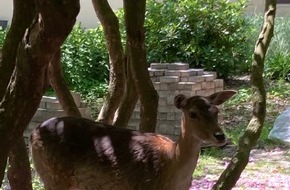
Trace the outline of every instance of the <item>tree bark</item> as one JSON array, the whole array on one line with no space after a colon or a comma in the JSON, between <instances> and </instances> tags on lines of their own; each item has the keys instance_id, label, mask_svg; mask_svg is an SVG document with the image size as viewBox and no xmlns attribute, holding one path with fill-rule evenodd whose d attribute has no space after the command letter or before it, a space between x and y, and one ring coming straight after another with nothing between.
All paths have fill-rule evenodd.
<instances>
[{"instance_id":1,"label":"tree bark","mask_svg":"<svg viewBox=\"0 0 290 190\"><path fill-rule=\"evenodd\" d=\"M24 130L30 121L36 111L46 87L47 68L49 63L64 41L67 36L71 31L75 22L80 6L78 0L72 0L68 2L64 0L36 0L37 15L33 23L30 28L26 30L25 35L18 47L16 65L4 97L0 103L0 185L1 187L6 164L8 153L14 142L22 136Z\"/></svg>"},{"instance_id":2,"label":"tree bark","mask_svg":"<svg viewBox=\"0 0 290 190\"><path fill-rule=\"evenodd\" d=\"M49 77L50 83L55 92L58 99L64 111L67 116L81 117L81 114L77 106L69 89L64 78L61 66L61 50L59 49L54 56L49 65Z\"/></svg>"},{"instance_id":3,"label":"tree bark","mask_svg":"<svg viewBox=\"0 0 290 190\"><path fill-rule=\"evenodd\" d=\"M140 110L141 113L140 118L141 118L140 125L140 130L146 132L155 132L156 123L157 117L158 95L155 90L149 75L147 63L146 58L145 41L144 24L145 14L146 0L130 1L132 0L124 0L124 5L125 19L127 39L128 52L128 56L130 59L131 66L131 70L133 77L135 81L136 89L141 103Z\"/></svg>"},{"instance_id":4,"label":"tree bark","mask_svg":"<svg viewBox=\"0 0 290 190\"><path fill-rule=\"evenodd\" d=\"M35 15L35 4L34 0L13 0L13 15L11 25L5 39L2 49L2 59L0 63L0 77L1 75L0 84L0 100L2 100L14 69L15 65L16 58L18 46L24 35L25 31L29 26L32 22Z\"/></svg>"},{"instance_id":5,"label":"tree bark","mask_svg":"<svg viewBox=\"0 0 290 190\"><path fill-rule=\"evenodd\" d=\"M107 47L109 52L110 64L110 79L108 93L99 115L98 117L98 121L108 124L112 124L113 122L114 116L117 109L118 108L124 93L124 89L125 81L124 75L123 56L124 58L123 47L121 41L121 37L119 29L119 24L118 19L113 11L110 6L107 0L92 0L93 5L96 13L104 29Z\"/></svg>"},{"instance_id":6,"label":"tree bark","mask_svg":"<svg viewBox=\"0 0 290 190\"><path fill-rule=\"evenodd\" d=\"M132 75L131 68L130 57L124 56L127 58L123 60L126 64L125 63L125 68L126 72L125 73L126 79L125 88L125 92L120 104L120 105L115 115L114 121L114 125L120 127L126 128L133 112L135 107L138 100L138 95L136 89L134 80Z\"/></svg>"},{"instance_id":7,"label":"tree bark","mask_svg":"<svg viewBox=\"0 0 290 190\"><path fill-rule=\"evenodd\" d=\"M9 153L9 160L8 177L11 189L12 190L32 190L32 181L30 169L30 165L27 147L26 148L25 142L23 137L22 137L14 144Z\"/></svg>"},{"instance_id":8,"label":"tree bark","mask_svg":"<svg viewBox=\"0 0 290 190\"><path fill-rule=\"evenodd\" d=\"M4 97L7 86L9 82L15 66L18 45L23 37L25 30L32 22L35 15L35 4L34 0L13 0L13 8L14 6L12 21L11 25L4 42L3 49L3 59L1 55L0 64L0 101ZM14 144L13 148L9 151L9 160L8 177L11 188L13 190L21 189L26 190L32 190L31 178L29 157L23 137L20 137L18 141Z\"/></svg>"},{"instance_id":9,"label":"tree bark","mask_svg":"<svg viewBox=\"0 0 290 190\"><path fill-rule=\"evenodd\" d=\"M260 135L264 122L266 111L266 95L263 78L264 62L266 53L273 35L274 27L274 22L276 10L276 0L266 0L265 9L264 19L264 23L260 33L259 37L255 46L254 55L254 59L252 64L251 79L253 91L253 103L252 118L246 129L244 135L240 138L237 151L234 155L230 163L226 169L222 174L216 183L213 187L213 189L218 189L225 190L232 189L238 180L242 172L248 163L249 157L250 152Z\"/></svg>"}]
</instances>

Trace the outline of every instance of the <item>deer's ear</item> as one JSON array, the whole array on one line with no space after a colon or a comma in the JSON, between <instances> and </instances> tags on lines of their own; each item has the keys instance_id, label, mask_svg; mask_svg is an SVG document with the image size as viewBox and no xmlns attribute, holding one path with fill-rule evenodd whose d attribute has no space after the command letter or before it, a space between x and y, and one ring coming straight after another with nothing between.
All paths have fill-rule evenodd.
<instances>
[{"instance_id":1,"label":"deer's ear","mask_svg":"<svg viewBox=\"0 0 290 190\"><path fill-rule=\"evenodd\" d=\"M176 108L180 109L186 105L186 100L187 100L185 95L181 94L180 94L176 96L175 96L174 100L174 104L176 107Z\"/></svg>"},{"instance_id":2,"label":"deer's ear","mask_svg":"<svg viewBox=\"0 0 290 190\"><path fill-rule=\"evenodd\" d=\"M219 105L223 103L229 99L237 93L237 91L233 90L223 90L225 91L218 92L211 95L207 97L210 102L215 105Z\"/></svg>"}]
</instances>

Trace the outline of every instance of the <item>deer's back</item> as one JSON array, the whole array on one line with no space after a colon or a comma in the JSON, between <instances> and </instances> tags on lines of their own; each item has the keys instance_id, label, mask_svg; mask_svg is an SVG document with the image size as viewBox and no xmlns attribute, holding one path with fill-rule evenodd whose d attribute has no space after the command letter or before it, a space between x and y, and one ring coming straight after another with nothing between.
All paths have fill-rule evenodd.
<instances>
[{"instance_id":1,"label":"deer's back","mask_svg":"<svg viewBox=\"0 0 290 190\"><path fill-rule=\"evenodd\" d=\"M162 189L162 184L166 182L166 177L170 172L168 168L169 161L172 157L172 151L174 144L170 139L156 134L141 133L137 131L124 129L108 126L85 119L79 118L66 117L64 118L53 118L38 126L31 136L31 148L36 169L43 180L47 189L98 189L123 190Z\"/></svg>"}]
</instances>

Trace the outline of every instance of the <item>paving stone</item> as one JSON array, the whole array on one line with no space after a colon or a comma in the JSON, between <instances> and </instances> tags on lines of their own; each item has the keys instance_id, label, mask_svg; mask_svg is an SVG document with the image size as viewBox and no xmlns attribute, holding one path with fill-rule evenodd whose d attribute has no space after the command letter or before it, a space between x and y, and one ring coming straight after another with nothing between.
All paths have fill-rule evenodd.
<instances>
[{"instance_id":1,"label":"paving stone","mask_svg":"<svg viewBox=\"0 0 290 190\"><path fill-rule=\"evenodd\" d=\"M215 89L213 88L211 89L207 89L206 91L206 95L209 96L215 93Z\"/></svg>"},{"instance_id":2,"label":"paving stone","mask_svg":"<svg viewBox=\"0 0 290 190\"><path fill-rule=\"evenodd\" d=\"M198 75L198 71L195 69L190 69L186 70L180 70L179 73L180 71L180 76L183 77L195 76Z\"/></svg>"},{"instance_id":3,"label":"paving stone","mask_svg":"<svg viewBox=\"0 0 290 190\"><path fill-rule=\"evenodd\" d=\"M213 71L204 71L203 74L206 75L213 75L215 80L217 77L217 73Z\"/></svg>"},{"instance_id":4,"label":"paving stone","mask_svg":"<svg viewBox=\"0 0 290 190\"><path fill-rule=\"evenodd\" d=\"M215 92L220 92L224 90L224 88L220 87L221 88L215 88L215 90L214 88Z\"/></svg>"},{"instance_id":5,"label":"paving stone","mask_svg":"<svg viewBox=\"0 0 290 190\"><path fill-rule=\"evenodd\" d=\"M215 87L215 83L212 81L208 82L202 82L201 84L201 88L205 90L208 89L214 89Z\"/></svg>"},{"instance_id":6,"label":"paving stone","mask_svg":"<svg viewBox=\"0 0 290 190\"><path fill-rule=\"evenodd\" d=\"M174 91L160 91L158 92L159 96L159 98L165 98L163 97L167 98L168 96L175 95L173 96L177 95L178 91L176 90Z\"/></svg>"},{"instance_id":7,"label":"paving stone","mask_svg":"<svg viewBox=\"0 0 290 190\"><path fill-rule=\"evenodd\" d=\"M164 113L175 112L176 110L175 106L160 106L159 108L158 106L158 111L162 113Z\"/></svg>"},{"instance_id":8,"label":"paving stone","mask_svg":"<svg viewBox=\"0 0 290 190\"><path fill-rule=\"evenodd\" d=\"M72 92L72 95L75 102L78 108L79 106L80 108L81 98L80 94Z\"/></svg>"},{"instance_id":9,"label":"paving stone","mask_svg":"<svg viewBox=\"0 0 290 190\"><path fill-rule=\"evenodd\" d=\"M225 87L224 86L224 81L221 79L216 79L214 80L215 88Z\"/></svg>"},{"instance_id":10,"label":"paving stone","mask_svg":"<svg viewBox=\"0 0 290 190\"><path fill-rule=\"evenodd\" d=\"M176 70L165 70L165 76L180 76L181 75L180 71Z\"/></svg>"},{"instance_id":11,"label":"paving stone","mask_svg":"<svg viewBox=\"0 0 290 190\"><path fill-rule=\"evenodd\" d=\"M60 103L56 102L58 103L54 102L47 102L44 104L46 104L45 108L51 110L62 110L62 105L61 107Z\"/></svg>"},{"instance_id":12,"label":"paving stone","mask_svg":"<svg viewBox=\"0 0 290 190\"><path fill-rule=\"evenodd\" d=\"M197 83L193 82L179 82L178 84L178 88L176 89L180 90L191 91L192 90L192 86Z\"/></svg>"},{"instance_id":13,"label":"paving stone","mask_svg":"<svg viewBox=\"0 0 290 190\"><path fill-rule=\"evenodd\" d=\"M167 98L159 98L158 105L161 106L166 106L167 104Z\"/></svg>"},{"instance_id":14,"label":"paving stone","mask_svg":"<svg viewBox=\"0 0 290 190\"><path fill-rule=\"evenodd\" d=\"M39 105L39 109L40 108L46 109L46 102L41 101Z\"/></svg>"},{"instance_id":15,"label":"paving stone","mask_svg":"<svg viewBox=\"0 0 290 190\"><path fill-rule=\"evenodd\" d=\"M171 63L173 64L168 64L167 66L168 70L185 70L189 69L189 64L185 63Z\"/></svg>"},{"instance_id":16,"label":"paving stone","mask_svg":"<svg viewBox=\"0 0 290 190\"><path fill-rule=\"evenodd\" d=\"M151 63L150 66L151 69L167 69L167 65L169 64L166 63Z\"/></svg>"},{"instance_id":17,"label":"paving stone","mask_svg":"<svg viewBox=\"0 0 290 190\"><path fill-rule=\"evenodd\" d=\"M160 113L162 112L158 112L157 117L157 119L163 121L167 119L167 113L164 112Z\"/></svg>"},{"instance_id":18,"label":"paving stone","mask_svg":"<svg viewBox=\"0 0 290 190\"><path fill-rule=\"evenodd\" d=\"M215 79L214 75L208 74L206 75L202 75L205 79L205 81L213 81Z\"/></svg>"},{"instance_id":19,"label":"paving stone","mask_svg":"<svg viewBox=\"0 0 290 190\"><path fill-rule=\"evenodd\" d=\"M41 100L41 102L59 102L57 98L56 97L44 96L43 96Z\"/></svg>"},{"instance_id":20,"label":"paving stone","mask_svg":"<svg viewBox=\"0 0 290 190\"><path fill-rule=\"evenodd\" d=\"M169 112L171 113L167 113L167 116L166 120L171 121L175 121L176 120L175 113L173 112Z\"/></svg>"},{"instance_id":21,"label":"paving stone","mask_svg":"<svg viewBox=\"0 0 290 190\"><path fill-rule=\"evenodd\" d=\"M189 77L188 80L190 82L201 82L205 81L205 78L201 76L191 76L193 77Z\"/></svg>"},{"instance_id":22,"label":"paving stone","mask_svg":"<svg viewBox=\"0 0 290 190\"><path fill-rule=\"evenodd\" d=\"M178 87L178 83L176 82L172 83L166 83L169 85L167 86L169 91L173 91L177 89Z\"/></svg>"},{"instance_id":23,"label":"paving stone","mask_svg":"<svg viewBox=\"0 0 290 190\"><path fill-rule=\"evenodd\" d=\"M162 76L164 77L160 77L160 82L163 83L161 82L166 83L179 82L179 77L177 76Z\"/></svg>"},{"instance_id":24,"label":"paving stone","mask_svg":"<svg viewBox=\"0 0 290 190\"><path fill-rule=\"evenodd\" d=\"M161 84L160 82L153 82L154 87L156 91L158 91L162 88L160 88Z\"/></svg>"},{"instance_id":25,"label":"paving stone","mask_svg":"<svg viewBox=\"0 0 290 190\"><path fill-rule=\"evenodd\" d=\"M168 89L168 84L170 83L161 83L160 86L160 91L167 91Z\"/></svg>"},{"instance_id":26,"label":"paving stone","mask_svg":"<svg viewBox=\"0 0 290 190\"><path fill-rule=\"evenodd\" d=\"M201 96L207 96L207 94L206 90L197 90L196 93L196 95Z\"/></svg>"},{"instance_id":27,"label":"paving stone","mask_svg":"<svg viewBox=\"0 0 290 190\"><path fill-rule=\"evenodd\" d=\"M180 77L180 82L189 82L188 79L189 81L188 77Z\"/></svg>"},{"instance_id":28,"label":"paving stone","mask_svg":"<svg viewBox=\"0 0 290 190\"><path fill-rule=\"evenodd\" d=\"M164 76L164 74L165 70L163 69L156 69L148 68L149 74L151 78L158 76Z\"/></svg>"},{"instance_id":29,"label":"paving stone","mask_svg":"<svg viewBox=\"0 0 290 190\"><path fill-rule=\"evenodd\" d=\"M202 87L201 83L196 83L192 85L192 91L197 91L202 89Z\"/></svg>"}]
</instances>

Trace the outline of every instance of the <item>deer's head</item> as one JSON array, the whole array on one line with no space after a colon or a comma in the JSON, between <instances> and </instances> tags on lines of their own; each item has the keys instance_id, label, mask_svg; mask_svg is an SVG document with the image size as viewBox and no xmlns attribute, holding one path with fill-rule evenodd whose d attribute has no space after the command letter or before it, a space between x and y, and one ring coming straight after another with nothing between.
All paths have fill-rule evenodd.
<instances>
[{"instance_id":1,"label":"deer's head","mask_svg":"<svg viewBox=\"0 0 290 190\"><path fill-rule=\"evenodd\" d=\"M218 114L219 110L218 110L217 106L223 103L233 96L237 91L226 90L228 91L224 91L218 92L206 97L202 96L195 96L188 98L181 94L177 95L174 100L175 106L182 111L182 124L181 128L183 134L182 135L194 137L204 143L209 143L215 145L222 145L225 143L226 139L224 134L218 123Z\"/></svg>"}]
</instances>

